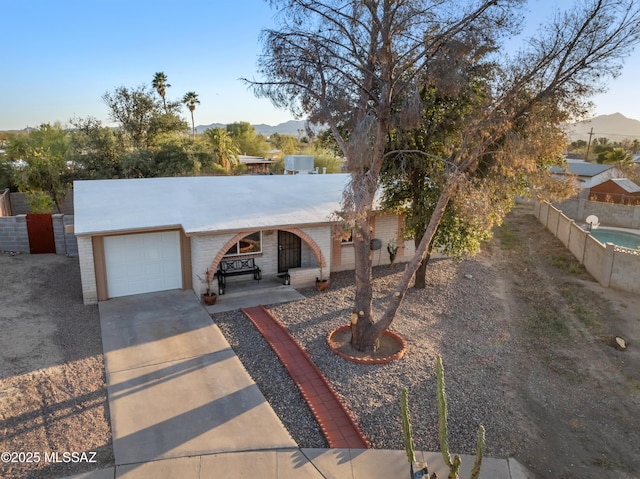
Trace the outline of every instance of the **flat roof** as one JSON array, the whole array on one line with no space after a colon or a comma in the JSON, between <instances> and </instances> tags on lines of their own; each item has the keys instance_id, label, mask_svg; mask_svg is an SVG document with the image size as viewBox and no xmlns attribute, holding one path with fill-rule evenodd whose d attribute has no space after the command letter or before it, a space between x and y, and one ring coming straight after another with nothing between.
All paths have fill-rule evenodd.
<instances>
[{"instance_id":1,"label":"flat roof","mask_svg":"<svg viewBox=\"0 0 640 479\"><path fill-rule=\"evenodd\" d=\"M74 231L76 235L99 234L181 226L187 234L253 229L330 222L341 208L342 193L350 178L347 174L303 175L223 176L74 181Z\"/></svg>"}]
</instances>

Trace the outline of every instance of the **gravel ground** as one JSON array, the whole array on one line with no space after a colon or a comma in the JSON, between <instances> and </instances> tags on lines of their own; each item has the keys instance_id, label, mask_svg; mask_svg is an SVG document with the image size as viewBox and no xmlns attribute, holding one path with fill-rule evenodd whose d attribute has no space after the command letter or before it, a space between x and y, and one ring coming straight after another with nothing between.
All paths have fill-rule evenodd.
<instances>
[{"instance_id":1,"label":"gravel ground","mask_svg":"<svg viewBox=\"0 0 640 479\"><path fill-rule=\"evenodd\" d=\"M326 335L333 328L347 323L354 299L353 272L333 274L328 291L303 290L306 300L268 307L308 352L336 389L375 448L404 449L398 405L401 389L408 388L416 443L420 449L437 450L437 411L435 399L435 356L441 354L444 362L449 403L451 449L463 453L472 453L475 449L477 427L482 423L487 430L488 455L508 456L517 446L518 438L504 429L509 415L500 383L501 374L513 351L513 344L501 323L502 307L489 288L494 282L493 270L480 262L472 260L459 263L449 260L434 259L431 264L427 289L420 291L410 290L391 329L407 340L410 351L401 360L385 365L361 365L345 361L331 352L326 343ZM326 443L297 389L261 337L241 312L214 315L214 321L219 325L250 373L298 443L304 447L326 447ZM381 308L400 275L403 265L379 267L374 270L375 306Z\"/></svg>"},{"instance_id":2,"label":"gravel ground","mask_svg":"<svg viewBox=\"0 0 640 479\"><path fill-rule=\"evenodd\" d=\"M28 255L0 253L0 452L24 453L31 456L14 456L15 462L0 462L0 477L6 479L29 479L62 477L114 465L104 371L98 306L84 306L82 302L78 259L55 255ZM62 462L64 453L95 453L94 462ZM44 453L59 452L60 462L45 460Z\"/></svg>"},{"instance_id":3,"label":"gravel ground","mask_svg":"<svg viewBox=\"0 0 640 479\"><path fill-rule=\"evenodd\" d=\"M640 351L632 339L640 337L639 296L600 287L552 235L541 227L525 207L513 211L477 260L431 259L426 289L409 290L391 329L407 340L409 348L404 358L385 365L362 365L345 361L329 351L325 336L334 328L348 323L354 300L353 272L332 274L328 291L303 290L305 300L266 307L284 324L327 377L375 448L403 449L399 401L402 388L408 389L416 448L439 451L434 358L443 357L449 408L449 441L452 452L474 453L478 425L486 427L486 455L497 457L515 457L541 479L593 478L628 479L640 477L640 414ZM212 316L280 418L300 447L326 447L325 441L297 389L272 352L241 312ZM380 312L399 277L404 265L374 268L374 306ZM629 350L621 352L611 346L615 334L629 339Z\"/></svg>"}]
</instances>

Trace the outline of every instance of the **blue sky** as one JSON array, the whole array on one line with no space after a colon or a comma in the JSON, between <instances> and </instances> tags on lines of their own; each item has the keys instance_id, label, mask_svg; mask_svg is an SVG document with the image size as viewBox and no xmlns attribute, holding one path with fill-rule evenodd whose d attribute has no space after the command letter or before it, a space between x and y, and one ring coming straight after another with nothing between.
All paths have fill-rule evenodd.
<instances>
[{"instance_id":1,"label":"blue sky","mask_svg":"<svg viewBox=\"0 0 640 479\"><path fill-rule=\"evenodd\" d=\"M240 121L275 124L292 119L287 111L276 110L268 100L256 98L238 78L255 76L257 58L260 53L259 35L262 28L273 26L273 12L264 0L3 0L0 4L2 23L0 27L1 62L0 81L0 130L18 129L56 121L66 124L70 118L92 116L108 123L108 112L100 97L105 93L123 85L131 87L150 83L155 72L164 71L172 87L167 90L167 98L178 99L187 91L197 91L201 103L195 111L195 124L225 123ZM610 84L610 93L593 99L597 105L594 114L620 113L631 118L640 119L640 98L637 88L640 77L640 51L627 61L622 76ZM548 14L554 5L565 3L557 0L529 0L531 23Z\"/></svg>"}]
</instances>

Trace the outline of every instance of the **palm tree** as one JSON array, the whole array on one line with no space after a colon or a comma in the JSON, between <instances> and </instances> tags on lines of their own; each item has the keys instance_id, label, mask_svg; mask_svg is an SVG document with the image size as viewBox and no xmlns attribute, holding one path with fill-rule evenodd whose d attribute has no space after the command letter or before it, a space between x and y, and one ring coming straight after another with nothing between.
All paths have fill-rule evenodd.
<instances>
[{"instance_id":1,"label":"palm tree","mask_svg":"<svg viewBox=\"0 0 640 479\"><path fill-rule=\"evenodd\" d=\"M166 92L166 88L170 87L171 85L167 83L167 77L164 72L157 72L154 76L152 83L153 88L155 88L158 93L161 97L163 102L165 113L167 112L167 107L165 97Z\"/></svg>"},{"instance_id":2,"label":"palm tree","mask_svg":"<svg viewBox=\"0 0 640 479\"><path fill-rule=\"evenodd\" d=\"M195 130L194 117L193 113L196 107L196 104L200 104L198 96L195 92L187 92L184 96L182 100L183 104L187 106L191 113L192 123L192 133L195 137Z\"/></svg>"},{"instance_id":3,"label":"palm tree","mask_svg":"<svg viewBox=\"0 0 640 479\"><path fill-rule=\"evenodd\" d=\"M204 132L207 140L212 147L216 160L216 162L226 170L229 171L232 167L237 165L239 161L238 157L239 153L239 149L234 140L226 129L220 128L211 128L213 129L208 129Z\"/></svg>"}]
</instances>

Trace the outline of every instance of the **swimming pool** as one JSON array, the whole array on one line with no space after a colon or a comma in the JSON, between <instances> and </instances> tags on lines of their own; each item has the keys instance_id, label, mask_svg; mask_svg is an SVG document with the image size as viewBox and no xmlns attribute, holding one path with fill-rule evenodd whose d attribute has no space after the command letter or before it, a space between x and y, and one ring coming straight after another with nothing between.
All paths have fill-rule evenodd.
<instances>
[{"instance_id":1,"label":"swimming pool","mask_svg":"<svg viewBox=\"0 0 640 479\"><path fill-rule=\"evenodd\" d=\"M636 249L640 249L640 235L628 231L615 229L603 228L598 228L590 232L592 236L602 243L611 243L628 248Z\"/></svg>"}]
</instances>

